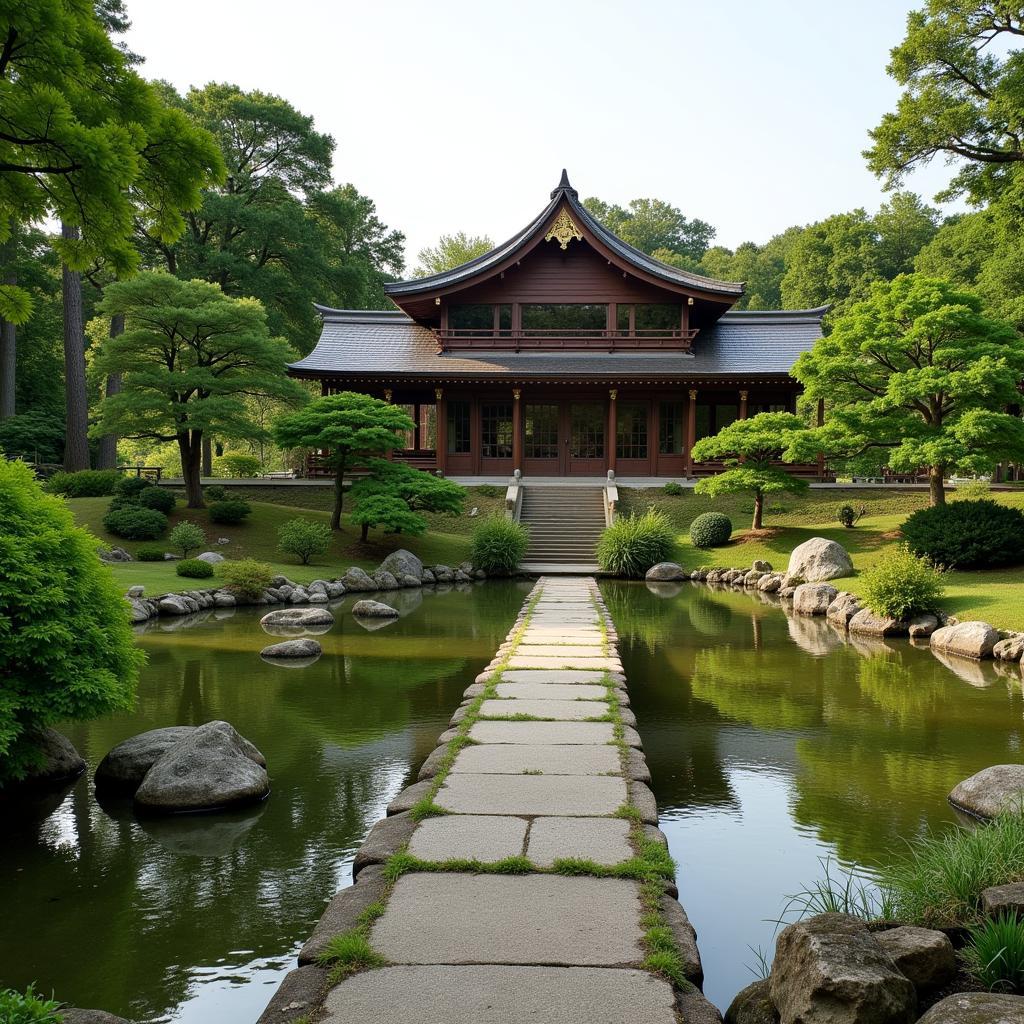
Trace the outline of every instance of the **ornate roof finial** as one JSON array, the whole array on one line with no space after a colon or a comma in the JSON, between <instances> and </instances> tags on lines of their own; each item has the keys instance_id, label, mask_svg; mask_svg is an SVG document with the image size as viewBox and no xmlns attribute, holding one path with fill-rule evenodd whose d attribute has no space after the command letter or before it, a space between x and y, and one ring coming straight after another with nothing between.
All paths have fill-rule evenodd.
<instances>
[{"instance_id":1,"label":"ornate roof finial","mask_svg":"<svg viewBox=\"0 0 1024 1024\"><path fill-rule=\"evenodd\" d=\"M567 194L572 198L578 200L578 191L572 187L569 181L566 169L562 168L561 178L557 187L550 194L550 199L555 199L559 194L563 193Z\"/></svg>"}]
</instances>

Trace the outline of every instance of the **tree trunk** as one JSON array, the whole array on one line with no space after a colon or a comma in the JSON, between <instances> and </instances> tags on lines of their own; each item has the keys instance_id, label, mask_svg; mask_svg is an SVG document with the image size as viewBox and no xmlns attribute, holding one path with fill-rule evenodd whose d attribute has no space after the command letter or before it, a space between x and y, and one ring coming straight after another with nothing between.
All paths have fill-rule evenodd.
<instances>
[{"instance_id":1,"label":"tree trunk","mask_svg":"<svg viewBox=\"0 0 1024 1024\"><path fill-rule=\"evenodd\" d=\"M117 435L104 435L99 439L97 455L97 467L101 469L111 469L117 467ZM107 375L105 390L105 398L121 392L122 381L120 373ZM115 314L111 319L109 334L111 338L117 337L123 333L125 321L123 314Z\"/></svg>"},{"instance_id":2,"label":"tree trunk","mask_svg":"<svg viewBox=\"0 0 1024 1024\"><path fill-rule=\"evenodd\" d=\"M332 530L339 530L341 527L341 518L343 506L343 489L345 469L345 463L343 459L337 463L335 477L335 486L334 505L330 525Z\"/></svg>"},{"instance_id":3,"label":"tree trunk","mask_svg":"<svg viewBox=\"0 0 1024 1024\"><path fill-rule=\"evenodd\" d=\"M755 491L753 520L752 529L756 531L762 529L762 524L764 497L763 492L759 491Z\"/></svg>"},{"instance_id":4,"label":"tree trunk","mask_svg":"<svg viewBox=\"0 0 1024 1024\"><path fill-rule=\"evenodd\" d=\"M202 443L202 475L206 477L212 477L213 473L212 466L212 442L208 435L204 435Z\"/></svg>"},{"instance_id":5,"label":"tree trunk","mask_svg":"<svg viewBox=\"0 0 1024 1024\"><path fill-rule=\"evenodd\" d=\"M189 508L205 508L201 484L201 462L202 436L200 431L186 431L177 435L181 458L186 497L186 503Z\"/></svg>"},{"instance_id":6,"label":"tree trunk","mask_svg":"<svg viewBox=\"0 0 1024 1024\"><path fill-rule=\"evenodd\" d=\"M361 541L365 543L368 539L369 523L363 523L361 527Z\"/></svg>"},{"instance_id":7,"label":"tree trunk","mask_svg":"<svg viewBox=\"0 0 1024 1024\"><path fill-rule=\"evenodd\" d=\"M66 433L64 467L66 471L73 472L88 469L90 465L88 442L88 399L86 377L81 275L62 264L63 327L66 404ZM61 223L61 234L64 239L78 239L78 228Z\"/></svg>"},{"instance_id":8,"label":"tree trunk","mask_svg":"<svg viewBox=\"0 0 1024 1024\"><path fill-rule=\"evenodd\" d=\"M16 325L6 320L0 320L0 421L10 418L16 411ZM17 285L17 275L13 266L16 244L12 228L12 234L0 251L0 260L2 260L2 279L4 284Z\"/></svg>"},{"instance_id":9,"label":"tree trunk","mask_svg":"<svg viewBox=\"0 0 1024 1024\"><path fill-rule=\"evenodd\" d=\"M945 466L932 466L929 470L929 482L930 504L936 506L945 504L944 470Z\"/></svg>"}]
</instances>

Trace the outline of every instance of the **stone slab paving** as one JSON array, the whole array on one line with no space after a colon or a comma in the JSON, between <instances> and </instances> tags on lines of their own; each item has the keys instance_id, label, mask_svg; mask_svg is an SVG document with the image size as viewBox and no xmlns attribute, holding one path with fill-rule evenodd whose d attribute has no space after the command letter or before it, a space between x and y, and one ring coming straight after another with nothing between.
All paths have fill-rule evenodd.
<instances>
[{"instance_id":1,"label":"stone slab paving","mask_svg":"<svg viewBox=\"0 0 1024 1024\"><path fill-rule=\"evenodd\" d=\"M298 1024L300 1016L331 1024L690 1024L720 1019L698 992L683 992L639 967L646 956L640 883L632 879L552 873L553 864L568 857L611 867L634 857L631 822L615 814L628 802L651 824L657 820L653 794L636 779L649 779L615 647L615 631L593 578L540 578L504 644L465 694L466 702L422 768L420 780L390 802L392 828L374 827L355 886L336 895L316 932L322 939L358 926L385 965L330 985L326 970L310 964L291 973L258 1024ZM492 864L524 855L534 867L528 874L450 870L458 860ZM390 854L404 849L426 864L399 877L389 892L382 866ZM608 711L609 683L617 688L625 750L619 751L612 722L588 721ZM418 822L405 812L426 798L446 813ZM384 912L369 925L358 914L381 899ZM449 741L464 734L468 738L447 770ZM476 710L480 716L463 734L458 717ZM320 994L310 1003L294 997L309 984ZM677 903L663 920L688 922ZM517 714L545 720L492 720ZM700 980L699 957L693 949L694 979ZM680 940L693 948L691 931Z\"/></svg>"}]
</instances>

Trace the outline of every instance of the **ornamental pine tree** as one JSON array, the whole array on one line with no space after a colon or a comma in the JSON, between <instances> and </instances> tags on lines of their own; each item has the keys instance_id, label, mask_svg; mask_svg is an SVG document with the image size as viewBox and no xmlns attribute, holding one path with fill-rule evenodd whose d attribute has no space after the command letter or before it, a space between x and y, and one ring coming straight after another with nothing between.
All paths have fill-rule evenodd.
<instances>
[{"instance_id":1,"label":"ornamental pine tree","mask_svg":"<svg viewBox=\"0 0 1024 1024\"><path fill-rule=\"evenodd\" d=\"M736 420L711 437L703 438L694 444L692 454L696 461L721 459L728 468L722 473L700 480L695 487L695 492L713 497L735 493L751 493L754 498L752 530L762 529L764 498L766 494L784 492L799 493L809 488L807 482L786 472L775 465L806 426L800 418L788 413L763 413L744 420Z\"/></svg>"},{"instance_id":2,"label":"ornamental pine tree","mask_svg":"<svg viewBox=\"0 0 1024 1024\"><path fill-rule=\"evenodd\" d=\"M372 527L379 527L391 532L404 532L416 535L425 531L428 521L419 513L430 512L457 515L462 511L466 494L465 489L450 481L400 463L375 460L370 464L370 475L356 483L351 490L355 507L352 520L361 526L363 542L367 539L368 530Z\"/></svg>"}]
</instances>

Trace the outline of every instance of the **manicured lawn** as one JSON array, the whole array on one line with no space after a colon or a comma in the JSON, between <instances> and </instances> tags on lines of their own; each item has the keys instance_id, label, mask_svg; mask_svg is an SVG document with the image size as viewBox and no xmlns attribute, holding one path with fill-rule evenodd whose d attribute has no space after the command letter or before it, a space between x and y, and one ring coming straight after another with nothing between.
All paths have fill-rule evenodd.
<instances>
[{"instance_id":1,"label":"manicured lawn","mask_svg":"<svg viewBox=\"0 0 1024 1024\"><path fill-rule=\"evenodd\" d=\"M297 517L329 521L329 511L252 500L253 513L242 525L211 524L206 510L189 510L179 503L170 518L170 528L187 518L205 531L209 547L232 559L251 557L271 564L274 570L300 582L340 575L351 565L374 569L389 552L404 547L416 553L426 564L456 565L469 557L471 533L479 518L428 515L429 527L427 533L419 537L371 532L367 543L360 542L359 529L346 523L334 538L329 552L306 567L286 558L277 549L277 530L284 522ZM147 594L157 594L179 589L193 589L211 585L211 581L182 579L176 575L174 562L135 562L110 566L118 583L126 587L136 584L145 585ZM141 547L158 546L171 550L165 538L151 542L125 541L105 532L102 523L110 498L79 498L68 501L77 522L88 529L107 546L119 545L133 554ZM503 497L480 495L472 488L465 509L477 507L481 518L502 508ZM217 546L216 539L227 537L230 543Z\"/></svg>"},{"instance_id":2,"label":"manicured lawn","mask_svg":"<svg viewBox=\"0 0 1024 1024\"><path fill-rule=\"evenodd\" d=\"M620 489L623 511L642 511L651 504L665 512L678 532L676 559L687 569L702 566L749 566L755 558L768 561L777 569L785 569L791 549L811 537L821 536L836 540L850 552L855 568L860 571L877 561L898 541L898 529L909 513L927 504L926 492L897 492L881 490L813 491L798 497L786 496L770 502L762 534L750 535L751 503L741 497L706 499L688 491L680 496L668 496L658 489ZM1024 630L1024 566L995 570L948 573L944 609L962 619L980 618L1000 628ZM698 514L712 509L729 515L734 525L733 541L723 547L707 550L694 548L688 539L688 526ZM868 510L853 529L844 529L835 519L836 508L845 503ZM1024 494L995 492L991 496L1000 502L1024 509ZM838 587L857 593L861 585L858 577L834 582Z\"/></svg>"}]
</instances>

